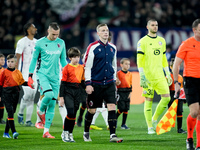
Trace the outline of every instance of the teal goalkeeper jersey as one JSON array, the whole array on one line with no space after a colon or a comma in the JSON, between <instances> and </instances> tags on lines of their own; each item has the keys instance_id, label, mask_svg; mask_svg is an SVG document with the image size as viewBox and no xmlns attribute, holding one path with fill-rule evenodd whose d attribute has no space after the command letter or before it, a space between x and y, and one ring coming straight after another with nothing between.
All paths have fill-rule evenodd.
<instances>
[{"instance_id":1,"label":"teal goalkeeper jersey","mask_svg":"<svg viewBox=\"0 0 200 150\"><path fill-rule=\"evenodd\" d=\"M137 48L137 62L138 68L143 68L145 75L148 80L157 80L165 77L164 74L163 68L168 67L168 64L167 59L165 54L166 52L166 44L165 39L159 36L153 37L146 35L138 41Z\"/></svg>"},{"instance_id":2,"label":"teal goalkeeper jersey","mask_svg":"<svg viewBox=\"0 0 200 150\"><path fill-rule=\"evenodd\" d=\"M44 38L39 39L36 43L32 58L29 69L29 73L33 73L37 62L37 73L41 73L46 75L49 79L56 80L60 79L59 78L59 73L60 71L59 66L59 62L60 62L62 67L65 67L63 66L67 65L66 56L66 52L65 43L62 39L58 38L56 40L52 41L51 41L46 37L42 37Z\"/></svg>"}]
</instances>

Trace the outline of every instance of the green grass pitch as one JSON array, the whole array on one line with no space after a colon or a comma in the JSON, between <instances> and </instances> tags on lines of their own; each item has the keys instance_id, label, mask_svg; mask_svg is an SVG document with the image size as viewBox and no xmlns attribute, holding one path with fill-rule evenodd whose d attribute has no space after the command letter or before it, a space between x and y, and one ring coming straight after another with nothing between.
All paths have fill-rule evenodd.
<instances>
[{"instance_id":1,"label":"green grass pitch","mask_svg":"<svg viewBox=\"0 0 200 150\"><path fill-rule=\"evenodd\" d=\"M106 126L102 117L100 114L96 121L96 125L103 128L103 131L90 130L90 134L92 141L87 143L83 141L83 132L84 128L75 126L73 134L75 143L66 143L61 140L62 126L62 122L60 114L59 115L58 105L56 105L55 114L53 124L50 129L50 133L57 138L53 139L46 139L42 138L43 129L38 129L34 127L27 127L19 125L17 121L17 114L15 114L15 123L17 132L19 132L19 138L15 140L13 139L7 139L2 137L4 131L5 125L0 125L0 149L3 150L37 150L88 150L88 149L95 150L182 150L186 149L185 145L185 141L188 135L184 134L178 134L176 128L172 128L170 132L159 135L148 135L146 123L144 117L143 108L143 104L138 105L132 105L128 115L127 124L131 129L129 130L124 130L120 129L122 117L122 114L118 119L118 127L116 131L117 136L121 137L125 140L121 143L109 143L109 132L106 128ZM184 104L183 121L183 129L186 130L186 120L189 110L186 104ZM34 113L32 117L32 122L36 122L36 106L35 104ZM153 110L154 112L157 103L153 103ZM6 117L8 115L4 112L4 121ZM19 104L17 111L18 113ZM196 138L194 134L195 140ZM11 136L11 130L10 133Z\"/></svg>"}]
</instances>

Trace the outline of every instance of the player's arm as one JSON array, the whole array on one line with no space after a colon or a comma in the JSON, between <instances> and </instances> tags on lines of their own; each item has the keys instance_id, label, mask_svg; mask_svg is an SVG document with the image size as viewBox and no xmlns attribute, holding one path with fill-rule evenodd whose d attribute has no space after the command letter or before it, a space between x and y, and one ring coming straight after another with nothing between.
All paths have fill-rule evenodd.
<instances>
[{"instance_id":1,"label":"player's arm","mask_svg":"<svg viewBox=\"0 0 200 150\"><path fill-rule=\"evenodd\" d=\"M175 59L173 67L173 73L175 88L175 97L180 90L180 85L178 83L178 76L180 68L180 66L183 61L184 60L176 56Z\"/></svg>"},{"instance_id":2,"label":"player's arm","mask_svg":"<svg viewBox=\"0 0 200 150\"><path fill-rule=\"evenodd\" d=\"M112 66L114 70L114 74L113 77L114 75L114 79L116 82L117 72L117 50L115 46L115 52L114 57L112 62Z\"/></svg>"},{"instance_id":3,"label":"player's arm","mask_svg":"<svg viewBox=\"0 0 200 150\"><path fill-rule=\"evenodd\" d=\"M85 74L86 90L87 94L91 94L94 90L92 86L91 85L91 70L93 66L94 56L93 50L90 45L89 45L86 52L84 58L85 70Z\"/></svg>"},{"instance_id":4,"label":"player's arm","mask_svg":"<svg viewBox=\"0 0 200 150\"><path fill-rule=\"evenodd\" d=\"M144 68L145 60L144 53L145 55L144 48L145 50L144 45L140 40L137 45L137 63L138 69L140 76L140 86L144 88L147 88L148 86L149 81L146 79L145 74L143 68Z\"/></svg>"},{"instance_id":5,"label":"player's arm","mask_svg":"<svg viewBox=\"0 0 200 150\"><path fill-rule=\"evenodd\" d=\"M63 47L60 58L60 62L62 67L64 67L68 64L66 58L66 50L65 43L63 40Z\"/></svg>"},{"instance_id":6,"label":"player's arm","mask_svg":"<svg viewBox=\"0 0 200 150\"><path fill-rule=\"evenodd\" d=\"M21 58L23 51L25 47L25 45L23 41L24 40L19 40L17 43L17 48L16 46L15 54L17 58L17 60L15 68L18 68L19 64L19 59Z\"/></svg>"},{"instance_id":7,"label":"player's arm","mask_svg":"<svg viewBox=\"0 0 200 150\"><path fill-rule=\"evenodd\" d=\"M166 44L167 43L163 42L163 47L165 50L163 53L162 65L164 69L166 76L167 82L169 86L172 84L172 80L171 75L169 69L168 63L166 55Z\"/></svg>"}]
</instances>

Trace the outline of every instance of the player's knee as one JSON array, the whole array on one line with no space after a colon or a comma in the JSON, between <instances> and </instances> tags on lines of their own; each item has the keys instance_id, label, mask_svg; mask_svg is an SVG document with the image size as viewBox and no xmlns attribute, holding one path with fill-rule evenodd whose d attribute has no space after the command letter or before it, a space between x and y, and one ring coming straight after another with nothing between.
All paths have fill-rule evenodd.
<instances>
[{"instance_id":1,"label":"player's knee","mask_svg":"<svg viewBox=\"0 0 200 150\"><path fill-rule=\"evenodd\" d=\"M170 97L162 97L161 100L166 106L170 101Z\"/></svg>"},{"instance_id":2,"label":"player's knee","mask_svg":"<svg viewBox=\"0 0 200 150\"><path fill-rule=\"evenodd\" d=\"M52 99L54 95L53 92L54 91L49 91L44 93L45 97L45 98L50 99Z\"/></svg>"},{"instance_id":3,"label":"player's knee","mask_svg":"<svg viewBox=\"0 0 200 150\"><path fill-rule=\"evenodd\" d=\"M76 118L75 113L73 108L67 108L67 114L68 118L75 118L75 116Z\"/></svg>"}]
</instances>

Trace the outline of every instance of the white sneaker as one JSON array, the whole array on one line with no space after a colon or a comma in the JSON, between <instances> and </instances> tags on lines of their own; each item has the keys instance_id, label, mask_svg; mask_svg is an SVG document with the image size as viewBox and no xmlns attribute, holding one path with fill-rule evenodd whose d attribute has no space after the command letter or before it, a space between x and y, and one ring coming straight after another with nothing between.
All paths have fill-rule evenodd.
<instances>
[{"instance_id":1,"label":"white sneaker","mask_svg":"<svg viewBox=\"0 0 200 150\"><path fill-rule=\"evenodd\" d=\"M75 140L73 138L73 134L71 133L70 132L69 137L70 142L75 142Z\"/></svg>"},{"instance_id":2,"label":"white sneaker","mask_svg":"<svg viewBox=\"0 0 200 150\"><path fill-rule=\"evenodd\" d=\"M149 128L148 129L148 134L155 134L156 133L153 128L153 127Z\"/></svg>"},{"instance_id":3,"label":"white sneaker","mask_svg":"<svg viewBox=\"0 0 200 150\"><path fill-rule=\"evenodd\" d=\"M64 135L62 139L63 142L70 142L69 136L69 132L67 131L63 131L63 132L61 135L61 137L63 133L63 135Z\"/></svg>"},{"instance_id":4,"label":"white sneaker","mask_svg":"<svg viewBox=\"0 0 200 150\"><path fill-rule=\"evenodd\" d=\"M89 135L89 131L88 133L83 134L83 138L85 142L89 142L92 141Z\"/></svg>"},{"instance_id":5,"label":"white sneaker","mask_svg":"<svg viewBox=\"0 0 200 150\"><path fill-rule=\"evenodd\" d=\"M153 120L152 118L152 125L154 130L156 130L157 126L157 120Z\"/></svg>"}]
</instances>

